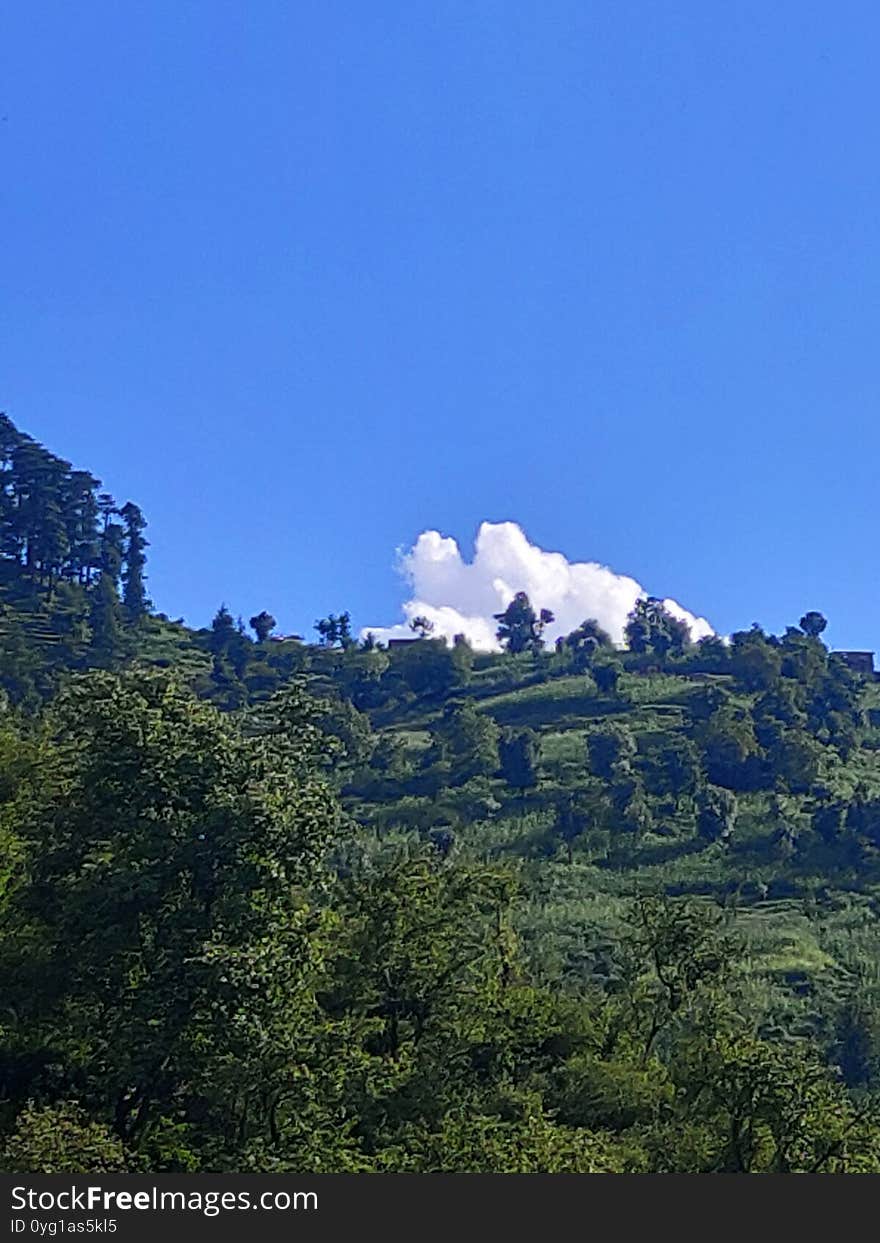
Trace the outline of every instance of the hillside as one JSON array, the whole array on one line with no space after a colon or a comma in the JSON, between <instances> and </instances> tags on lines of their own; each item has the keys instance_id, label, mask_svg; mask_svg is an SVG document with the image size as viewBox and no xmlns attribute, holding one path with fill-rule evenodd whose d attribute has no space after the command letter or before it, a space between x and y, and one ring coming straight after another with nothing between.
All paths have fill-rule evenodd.
<instances>
[{"instance_id":1,"label":"hillside","mask_svg":"<svg viewBox=\"0 0 880 1243\"><path fill-rule=\"evenodd\" d=\"M119 507L91 476L52 456L6 421L0 464L0 778L6 863L0 910L0 973L22 1016L1 1033L0 1126L18 1163L36 1160L46 1119L65 1119L85 1144L89 1125L102 1127L102 1160L159 1168L275 1168L273 1160L318 1169L726 1169L845 1168L841 1135L861 1127L880 1082L880 685L823 645L824 617L812 610L778 637L753 628L696 644L655 599L637 604L619 651L591 618L548 651L540 602L518 594L498 620L503 650L488 654L430 638L430 626L387 648L353 638L347 612L316 622L317 643L275 636L266 610L250 619L254 637L223 608L199 631L156 611L146 596L146 520L133 502ZM812 1157L795 1159L773 1126L779 1100L792 1101L798 1064L832 1097L797 1125L817 1128ZM734 1107L720 1086L744 1068L773 1087L754 1152L724 1140ZM95 957L83 968L48 969L67 944ZM872 1116L858 1160L880 1162L879 1124ZM227 974L189 977L183 966L217 954ZM146 1024L157 1026L155 1065L134 1052ZM254 945L287 983L271 987ZM321 1119L312 1149L301 1118ZM28 981L42 962L43 981L32 997ZM307 1094L290 1094L309 1066ZM230 1067L247 1067L243 1088Z\"/></svg>"}]
</instances>

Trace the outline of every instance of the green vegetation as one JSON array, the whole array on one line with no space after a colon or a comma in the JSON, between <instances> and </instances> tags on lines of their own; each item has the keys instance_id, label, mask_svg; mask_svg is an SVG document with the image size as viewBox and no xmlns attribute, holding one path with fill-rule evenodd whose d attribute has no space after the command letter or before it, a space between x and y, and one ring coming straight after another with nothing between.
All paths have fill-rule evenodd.
<instances>
[{"instance_id":1,"label":"green vegetation","mask_svg":"<svg viewBox=\"0 0 880 1243\"><path fill-rule=\"evenodd\" d=\"M616 651L592 618L547 651L542 634L553 618L521 593L497 619L504 650L490 655L432 638L430 621L414 619L412 641L386 649L355 638L347 611L317 621L318 643L274 636L275 620L264 607L245 625L221 605L210 627L196 631L153 611L146 595L145 518L132 502L119 508L88 473L73 470L4 421L0 425L0 1144L2 1168L34 1172L117 1171L880 1172L880 792L878 687L823 646L824 617L810 610L780 637L752 629L696 644L657 599L640 602L630 620L627 651Z\"/></svg>"}]
</instances>

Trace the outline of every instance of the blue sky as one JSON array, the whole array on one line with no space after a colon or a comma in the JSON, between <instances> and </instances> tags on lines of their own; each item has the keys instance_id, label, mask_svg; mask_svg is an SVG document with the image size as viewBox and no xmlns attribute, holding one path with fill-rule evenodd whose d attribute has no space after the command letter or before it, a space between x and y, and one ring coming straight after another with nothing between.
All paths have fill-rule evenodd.
<instances>
[{"instance_id":1,"label":"blue sky","mask_svg":"<svg viewBox=\"0 0 880 1243\"><path fill-rule=\"evenodd\" d=\"M516 520L539 546L612 566L729 630L758 620L779 629L813 606L826 611L837 646L878 646L875 511L880 375L880 133L876 63L880 10L872 3L445 0L64 2L6 6L0 56L0 227L0 404L20 426L142 505L150 523L150 591L160 609L204 624L222 600L245 615L268 607L285 630L307 628L318 614L349 608L358 624L396 622L405 591L392 568L395 548L436 527L468 551L480 521Z\"/></svg>"}]
</instances>

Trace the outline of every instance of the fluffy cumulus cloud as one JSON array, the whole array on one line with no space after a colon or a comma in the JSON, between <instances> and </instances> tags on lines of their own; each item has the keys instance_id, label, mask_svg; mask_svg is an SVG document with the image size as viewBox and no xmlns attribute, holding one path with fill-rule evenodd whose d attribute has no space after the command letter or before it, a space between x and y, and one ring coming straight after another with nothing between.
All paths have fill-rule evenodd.
<instances>
[{"instance_id":1,"label":"fluffy cumulus cloud","mask_svg":"<svg viewBox=\"0 0 880 1243\"><path fill-rule=\"evenodd\" d=\"M594 562L570 562L560 553L546 551L531 543L517 523L482 523L477 534L473 560L465 561L455 540L431 529L423 532L409 551L400 555L400 570L411 585L411 598L402 606L406 621L389 627L367 627L362 633L372 632L379 641L412 636L408 622L421 615L434 623L434 635L449 640L461 632L477 650L497 650L495 613L502 612L517 591L526 591L534 607L551 609L557 620L544 632L549 643L570 631L587 618L595 618L609 632L616 643L621 645L627 616L639 597L650 594L635 580ZM692 614L672 599L665 599L667 609L690 626L694 640L715 633L706 619Z\"/></svg>"}]
</instances>

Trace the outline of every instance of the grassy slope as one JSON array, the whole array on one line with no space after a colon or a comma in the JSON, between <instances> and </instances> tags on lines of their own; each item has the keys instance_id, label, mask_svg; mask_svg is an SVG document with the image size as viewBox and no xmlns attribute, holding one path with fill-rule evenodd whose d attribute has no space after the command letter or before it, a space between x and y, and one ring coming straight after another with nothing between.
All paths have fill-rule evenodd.
<instances>
[{"instance_id":1,"label":"grassy slope","mask_svg":"<svg viewBox=\"0 0 880 1243\"><path fill-rule=\"evenodd\" d=\"M468 693L501 725L528 725L541 734L542 783L522 808L499 779L489 783L498 807L491 815L469 815L458 806L457 838L463 855L481 859L517 859L523 871L527 897L521 927L539 966L576 975L601 956L601 946L618 937L625 925L626 896L645 890L692 895L702 900L724 904L745 945L747 965L757 987L778 993L770 1010L795 1006L794 1026L809 1024L813 991L837 993L844 988L853 957L880 961L880 942L875 911L880 908L880 875L840 876L829 886L826 876L772 851L768 793L740 795L740 817L732 848L649 832L633 857L620 867L579 848L570 866L561 847L546 844L553 813L541 809L542 794L576 783L585 763L585 737L589 730L609 718L626 721L636 735L681 729L684 704L706 678L663 674L623 677L624 704L585 691L584 677L562 677L494 694L478 674ZM845 767L830 752L821 778L842 795L850 795L859 781L880 796L880 764L874 751L862 749ZM439 712L420 707L383 727L400 735L414 751L426 747ZM405 831L405 807L398 802L400 828L395 835L395 804L391 800L380 807L383 831L402 840L416 836ZM805 799L788 799L790 815L806 824ZM865 691L865 706L880 706L880 686L868 684ZM438 822L456 799L441 794L437 808ZM362 820L380 809L360 806Z\"/></svg>"}]
</instances>

